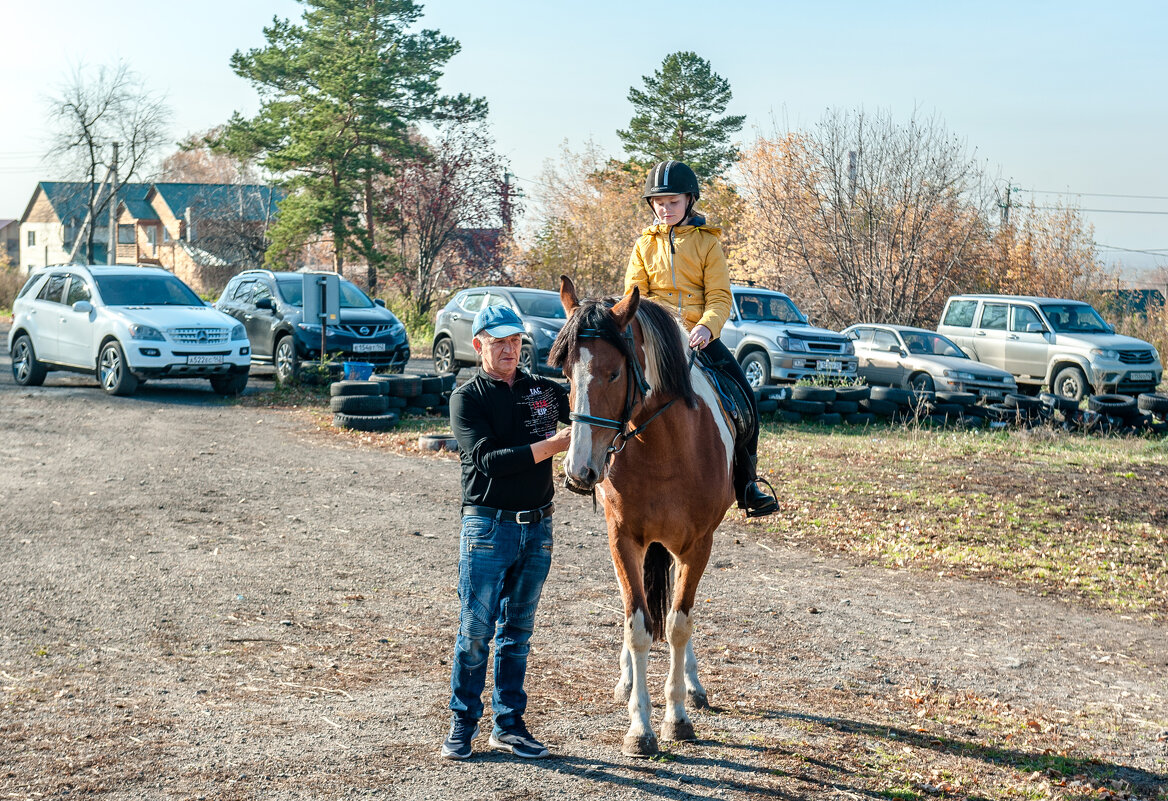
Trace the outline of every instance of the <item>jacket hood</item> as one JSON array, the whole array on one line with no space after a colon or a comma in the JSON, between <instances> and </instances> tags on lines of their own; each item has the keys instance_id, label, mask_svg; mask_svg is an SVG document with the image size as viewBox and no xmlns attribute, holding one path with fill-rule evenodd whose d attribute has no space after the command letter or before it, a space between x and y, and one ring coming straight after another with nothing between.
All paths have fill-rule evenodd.
<instances>
[{"instance_id":1,"label":"jacket hood","mask_svg":"<svg viewBox=\"0 0 1168 801\"><path fill-rule=\"evenodd\" d=\"M719 226L706 225L706 217L700 215L692 215L688 224L673 226L675 234L687 233L693 230L701 230L716 236L721 236L722 230ZM642 234L647 236L662 235L668 235L670 226L663 223L656 223L642 230Z\"/></svg>"}]
</instances>

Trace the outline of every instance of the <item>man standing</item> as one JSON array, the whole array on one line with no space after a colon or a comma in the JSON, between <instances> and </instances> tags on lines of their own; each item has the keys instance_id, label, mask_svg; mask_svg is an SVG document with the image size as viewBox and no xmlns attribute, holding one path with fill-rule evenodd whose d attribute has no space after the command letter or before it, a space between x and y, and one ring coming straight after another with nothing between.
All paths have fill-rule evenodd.
<instances>
[{"instance_id":1,"label":"man standing","mask_svg":"<svg viewBox=\"0 0 1168 801\"><path fill-rule=\"evenodd\" d=\"M508 307L491 305L477 312L472 325L474 347L482 362L474 378L455 390L450 399L451 428L459 444L462 472L462 519L459 562L460 620L452 667L452 726L440 752L447 759L469 758L483 708L482 698L492 637L495 643L493 708L494 724L488 745L528 759L548 757L548 749L530 735L523 720L527 698L523 685L535 612L551 564L553 496L552 455L568 450L571 428L557 432L557 422L568 423L569 405L566 391L553 381L537 378L518 368L522 344L523 321Z\"/></svg>"}]
</instances>

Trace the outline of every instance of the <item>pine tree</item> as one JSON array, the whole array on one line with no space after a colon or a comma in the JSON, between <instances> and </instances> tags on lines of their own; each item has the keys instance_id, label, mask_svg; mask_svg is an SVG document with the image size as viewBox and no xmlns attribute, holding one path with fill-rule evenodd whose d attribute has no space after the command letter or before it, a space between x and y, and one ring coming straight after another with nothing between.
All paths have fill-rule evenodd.
<instances>
[{"instance_id":1,"label":"pine tree","mask_svg":"<svg viewBox=\"0 0 1168 801\"><path fill-rule=\"evenodd\" d=\"M732 97L729 82L711 70L710 64L695 53L686 51L669 54L652 76L643 76L644 89L630 88L628 98L636 110L627 130L617 130L625 150L633 160L642 165L649 165L663 160L674 159L686 162L703 181L721 175L738 159L738 149L729 139L742 128L746 116L722 115Z\"/></svg>"},{"instance_id":2,"label":"pine tree","mask_svg":"<svg viewBox=\"0 0 1168 801\"><path fill-rule=\"evenodd\" d=\"M416 154L416 140L408 136L411 123L454 115L476 120L486 114L486 102L479 98L439 96L437 84L445 63L461 49L457 41L434 30L410 31L423 11L413 0L302 0L307 7L301 25L276 18L264 31L268 46L232 55L233 71L254 83L262 98L261 110L253 119L234 115L218 145L237 155L255 157L265 169L284 178L289 191L271 233L270 261L277 261L323 231L332 234L337 272L341 272L347 254L356 253L373 266L379 259L374 237L377 215L372 199L374 179L392 173L396 162Z\"/></svg>"}]
</instances>

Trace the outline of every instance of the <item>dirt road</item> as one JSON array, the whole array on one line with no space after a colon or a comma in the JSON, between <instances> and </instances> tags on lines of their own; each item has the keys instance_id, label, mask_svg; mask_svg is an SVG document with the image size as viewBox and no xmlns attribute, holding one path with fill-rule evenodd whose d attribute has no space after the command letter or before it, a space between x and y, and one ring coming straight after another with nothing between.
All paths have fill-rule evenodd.
<instances>
[{"instance_id":1,"label":"dirt road","mask_svg":"<svg viewBox=\"0 0 1168 801\"><path fill-rule=\"evenodd\" d=\"M1099 797L1099 791L1163 799L1168 761L1168 644L1163 625L1028 596L999 586L868 567L790 549L735 517L721 528L698 610L696 648L714 710L696 715L700 743L672 746L659 761L635 762L618 755L628 716L610 695L617 676L620 616L601 515L586 500L565 494L557 500L555 562L538 618L529 678L531 728L553 748L555 759L529 764L486 752L454 765L435 756L447 724L448 664L456 622L457 464L448 458L393 455L334 438L301 413L245 408L220 401L202 383L152 382L131 398L108 398L90 379L52 375L41 389L16 388L6 358L0 360L0 487L0 798L87 794L110 798L688 799L953 797ZM650 663L656 693L664 680L664 651L656 645Z\"/></svg>"}]
</instances>

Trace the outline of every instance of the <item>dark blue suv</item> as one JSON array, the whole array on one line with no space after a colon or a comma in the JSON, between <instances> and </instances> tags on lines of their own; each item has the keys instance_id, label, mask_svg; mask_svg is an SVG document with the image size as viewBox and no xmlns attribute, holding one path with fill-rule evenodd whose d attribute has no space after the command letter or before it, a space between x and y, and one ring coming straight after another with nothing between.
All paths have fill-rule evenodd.
<instances>
[{"instance_id":1,"label":"dark blue suv","mask_svg":"<svg viewBox=\"0 0 1168 801\"><path fill-rule=\"evenodd\" d=\"M232 278L214 306L242 322L251 344L253 363L272 363L275 367L277 379L282 382L294 380L298 374L301 361L320 359L321 325L303 321L303 293L304 272L274 272L266 270L247 270ZM405 327L380 299L372 300L352 282L340 279L340 319L336 326L327 326L325 344L327 354L345 360L369 362L382 371L400 372L411 355Z\"/></svg>"}]
</instances>

